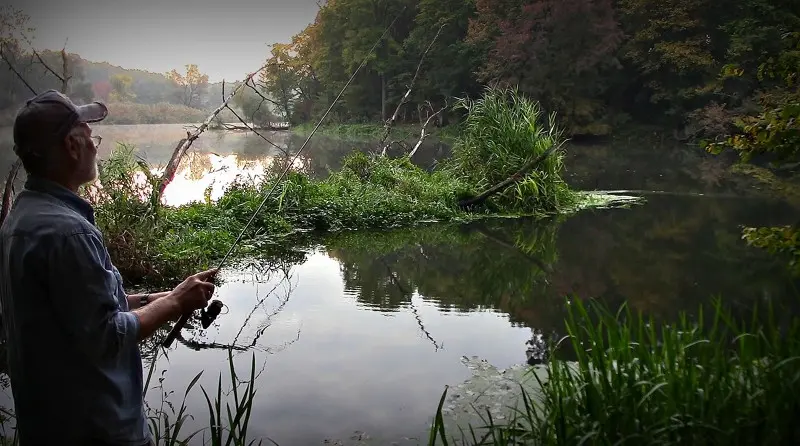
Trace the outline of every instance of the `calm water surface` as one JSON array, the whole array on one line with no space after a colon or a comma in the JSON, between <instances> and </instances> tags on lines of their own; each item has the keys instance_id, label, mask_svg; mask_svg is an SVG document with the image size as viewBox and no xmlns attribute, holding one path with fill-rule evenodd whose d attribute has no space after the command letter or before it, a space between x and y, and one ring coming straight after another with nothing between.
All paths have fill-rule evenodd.
<instances>
[{"instance_id":1,"label":"calm water surface","mask_svg":"<svg viewBox=\"0 0 800 446\"><path fill-rule=\"evenodd\" d=\"M425 443L424 434L445 386L458 384L472 375L460 360L474 355L502 368L526 362L526 341L536 334L563 335L563 297L570 295L601 299L616 307L626 301L631 307L668 320L718 295L742 315L756 302L767 300L790 301L797 286L774 259L745 245L740 239L740 225L784 224L797 220L796 203L766 200L745 183L727 175L721 162L685 148L641 146L631 142L621 145L573 146L567 162L568 180L574 187L586 189L627 189L680 192L676 195L647 195L648 203L625 210L588 211L559 221L488 221L467 225L430 225L408 230L344 233L300 245L296 251L279 259L257 259L248 266L224 270L225 282L216 295L228 306L209 330L184 330L185 339L173 346L168 359L159 354L147 401L159 407L163 392L175 391L168 399L178 405L186 384L201 370L200 384L213 391L221 373L225 391L228 377L226 346L233 346L238 375L246 375L255 354L258 389L250 425L252 434L285 445L322 444L326 440L354 443L359 436L369 436L370 444ZM280 153L254 134L208 134L194 144L195 149L165 194L171 205L202 198L204 188L211 186L215 197L237 175L259 176L270 157ZM94 131L104 137L102 149L108 150L111 141L130 140L151 164L165 164L176 142L185 132L181 126L97 126ZM362 145L314 137L301 166L318 176L339 168L342 155ZM204 396L196 386L186 400L197 421L189 421L187 433L207 419ZM415 161L428 167L448 149L430 143ZM269 134L274 143L296 149L306 138L281 134ZM0 168L6 172L10 158L5 149ZM6 385L4 406L10 407L10 390Z\"/></svg>"}]
</instances>

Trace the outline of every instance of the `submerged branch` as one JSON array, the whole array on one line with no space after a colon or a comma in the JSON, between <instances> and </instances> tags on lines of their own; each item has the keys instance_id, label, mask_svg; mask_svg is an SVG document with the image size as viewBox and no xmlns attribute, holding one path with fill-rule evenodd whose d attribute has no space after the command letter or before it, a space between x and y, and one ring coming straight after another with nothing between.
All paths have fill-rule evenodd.
<instances>
[{"instance_id":1,"label":"submerged branch","mask_svg":"<svg viewBox=\"0 0 800 446\"><path fill-rule=\"evenodd\" d=\"M499 193L520 180L531 170L547 158L561 146L560 144L555 144L539 156L522 166L520 169L505 180L492 187L475 197L460 201L459 206L464 209L483 203L492 195Z\"/></svg>"},{"instance_id":2,"label":"submerged branch","mask_svg":"<svg viewBox=\"0 0 800 446\"><path fill-rule=\"evenodd\" d=\"M436 41L445 25L442 24L436 34L423 53L416 69L416 71L410 83L406 92L391 117L386 122L384 126L384 134L380 141L379 146L383 146L381 155L385 156L389 146L385 144L385 143L389 136L392 127L398 116L403 105L407 103L415 83L419 75L423 63L429 51Z\"/></svg>"},{"instance_id":3,"label":"submerged branch","mask_svg":"<svg viewBox=\"0 0 800 446\"><path fill-rule=\"evenodd\" d=\"M553 268L549 265L545 264L541 259L526 252L518 246L492 234L487 228L480 224L475 226L475 229L482 235L489 240L509 250L519 252L524 257L539 268L542 271L546 273L553 273Z\"/></svg>"}]
</instances>

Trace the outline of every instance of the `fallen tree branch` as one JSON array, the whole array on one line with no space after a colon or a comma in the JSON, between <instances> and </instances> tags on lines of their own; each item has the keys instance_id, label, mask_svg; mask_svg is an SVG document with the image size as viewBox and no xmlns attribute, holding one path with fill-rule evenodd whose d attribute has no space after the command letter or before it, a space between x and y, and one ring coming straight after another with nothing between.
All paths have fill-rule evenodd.
<instances>
[{"instance_id":1,"label":"fallen tree branch","mask_svg":"<svg viewBox=\"0 0 800 446\"><path fill-rule=\"evenodd\" d=\"M245 128L254 133L260 137L265 141L280 151L285 155L289 155L287 151L270 140L261 134L252 126L251 126L243 119L230 107L226 105L228 109L245 127Z\"/></svg>"},{"instance_id":2,"label":"fallen tree branch","mask_svg":"<svg viewBox=\"0 0 800 446\"><path fill-rule=\"evenodd\" d=\"M381 155L385 156L388 149L388 145L384 145L389 136L392 127L398 116L403 105L407 103L415 83L419 75L423 63L429 51L439 36L445 25L442 24L436 34L423 53L417 66L416 71L410 83L406 92L391 117L386 122L384 126L384 134L380 141L379 146L383 146Z\"/></svg>"},{"instance_id":3,"label":"fallen tree branch","mask_svg":"<svg viewBox=\"0 0 800 446\"><path fill-rule=\"evenodd\" d=\"M468 208L482 203L487 200L490 196L501 192L511 185L517 182L524 177L524 175L543 161L559 148L561 147L561 144L555 144L539 156L524 165L507 179L488 189L477 196L469 199L463 200L458 203L461 208Z\"/></svg>"},{"instance_id":4,"label":"fallen tree branch","mask_svg":"<svg viewBox=\"0 0 800 446\"><path fill-rule=\"evenodd\" d=\"M441 114L447 107L447 101L445 101L445 105L440 109L428 117L426 121L422 125L420 131L420 137L413 149L409 154L407 158L412 158L428 135L427 136L426 129L431 120ZM433 109L429 101L428 103L432 110Z\"/></svg>"},{"instance_id":5,"label":"fallen tree branch","mask_svg":"<svg viewBox=\"0 0 800 446\"><path fill-rule=\"evenodd\" d=\"M193 132L187 132L187 137L179 141L167 165L163 174L158 188L154 190L155 196L153 202L159 203L165 189L173 179L181 160L192 144L208 127L209 125L220 112L227 107L228 103L245 84L250 79L256 74L265 68L266 64L256 71L248 75L245 81L235 88L233 92L228 96L218 108L214 110L204 122Z\"/></svg>"}]
</instances>

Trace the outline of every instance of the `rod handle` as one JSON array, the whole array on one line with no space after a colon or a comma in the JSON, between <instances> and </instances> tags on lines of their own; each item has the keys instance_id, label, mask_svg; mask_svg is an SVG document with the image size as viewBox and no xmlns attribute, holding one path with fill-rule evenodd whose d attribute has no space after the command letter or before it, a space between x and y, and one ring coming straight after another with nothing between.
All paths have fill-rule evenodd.
<instances>
[{"instance_id":1,"label":"rod handle","mask_svg":"<svg viewBox=\"0 0 800 446\"><path fill-rule=\"evenodd\" d=\"M161 343L165 348L169 348L176 338L179 333L183 327L188 321L192 314L192 311L181 316L177 323L175 324L165 340Z\"/></svg>"}]
</instances>

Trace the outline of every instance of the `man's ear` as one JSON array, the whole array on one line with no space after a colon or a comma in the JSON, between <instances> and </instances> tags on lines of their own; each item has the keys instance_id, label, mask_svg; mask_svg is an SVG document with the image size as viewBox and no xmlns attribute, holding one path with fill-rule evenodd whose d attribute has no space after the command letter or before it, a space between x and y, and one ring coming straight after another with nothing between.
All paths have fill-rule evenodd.
<instances>
[{"instance_id":1,"label":"man's ear","mask_svg":"<svg viewBox=\"0 0 800 446\"><path fill-rule=\"evenodd\" d=\"M69 158L76 161L80 158L80 142L76 136L72 134L67 134L64 139L65 155Z\"/></svg>"}]
</instances>

